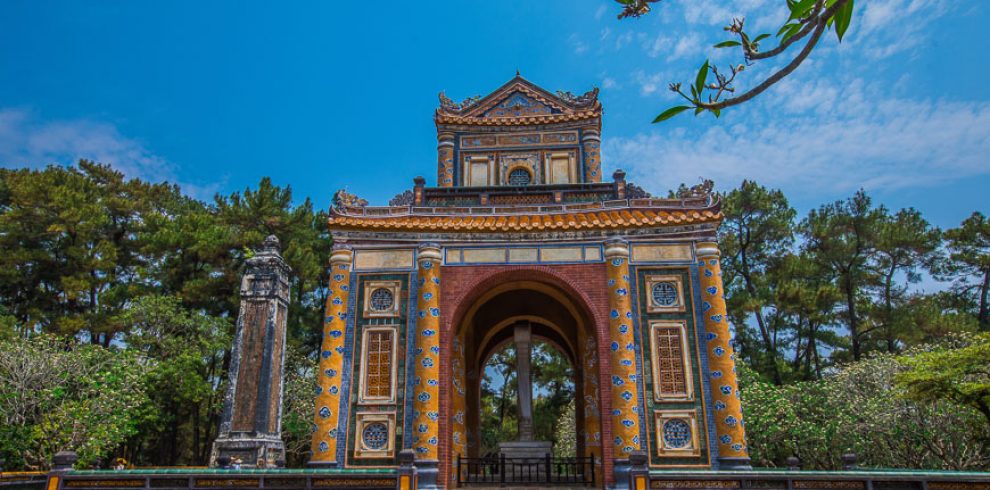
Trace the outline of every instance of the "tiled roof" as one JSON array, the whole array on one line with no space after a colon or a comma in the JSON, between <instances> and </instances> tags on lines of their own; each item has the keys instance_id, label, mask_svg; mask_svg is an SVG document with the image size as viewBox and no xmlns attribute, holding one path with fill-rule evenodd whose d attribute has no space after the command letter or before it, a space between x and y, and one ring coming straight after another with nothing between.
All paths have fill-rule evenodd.
<instances>
[{"instance_id":1,"label":"tiled roof","mask_svg":"<svg viewBox=\"0 0 990 490\"><path fill-rule=\"evenodd\" d=\"M622 208L539 214L509 214L480 216L474 215L441 215L408 213L404 215L364 216L346 215L335 212L331 213L329 224L332 229L349 230L394 231L477 232L508 232L618 229L641 228L705 223L721 221L722 215L717 206L704 209L668 210L631 208Z\"/></svg>"},{"instance_id":2,"label":"tiled roof","mask_svg":"<svg viewBox=\"0 0 990 490\"><path fill-rule=\"evenodd\" d=\"M436 115L436 123L441 124L489 125L500 126L555 123L562 122L577 121L596 118L601 114L596 111L592 110L588 110L573 113L557 114L545 114L526 116L520 116L487 118L441 113L439 111Z\"/></svg>"}]
</instances>

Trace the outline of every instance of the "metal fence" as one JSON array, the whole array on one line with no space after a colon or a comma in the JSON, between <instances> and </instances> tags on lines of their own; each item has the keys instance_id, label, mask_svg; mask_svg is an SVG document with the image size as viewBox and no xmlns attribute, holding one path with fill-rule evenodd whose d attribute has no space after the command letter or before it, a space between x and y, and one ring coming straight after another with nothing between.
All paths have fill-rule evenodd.
<instances>
[{"instance_id":1,"label":"metal fence","mask_svg":"<svg viewBox=\"0 0 990 490\"><path fill-rule=\"evenodd\" d=\"M594 485L595 480L596 462L594 456L569 458L552 456L548 454L542 458L507 458L503 455L480 458L467 458L459 456L456 465L456 479L458 486L471 485L509 485L513 486L526 485L566 485L570 486L585 485Z\"/></svg>"}]
</instances>

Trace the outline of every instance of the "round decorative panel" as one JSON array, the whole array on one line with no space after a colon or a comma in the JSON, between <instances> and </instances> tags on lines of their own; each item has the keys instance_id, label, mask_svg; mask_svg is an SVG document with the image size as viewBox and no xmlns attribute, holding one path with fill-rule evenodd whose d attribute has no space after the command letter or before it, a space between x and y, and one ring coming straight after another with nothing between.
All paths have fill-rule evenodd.
<instances>
[{"instance_id":1,"label":"round decorative panel","mask_svg":"<svg viewBox=\"0 0 990 490\"><path fill-rule=\"evenodd\" d=\"M371 293L370 304L372 310L379 311L388 311L394 306L394 297L392 291L386 288L378 288Z\"/></svg>"},{"instance_id":2,"label":"round decorative panel","mask_svg":"<svg viewBox=\"0 0 990 490\"><path fill-rule=\"evenodd\" d=\"M675 306L678 301L678 296L676 287L673 282L659 282L652 285L652 299L655 305L663 307Z\"/></svg>"},{"instance_id":3,"label":"round decorative panel","mask_svg":"<svg viewBox=\"0 0 990 490\"><path fill-rule=\"evenodd\" d=\"M509 173L508 180L509 185L529 185L531 182L531 177L530 173L526 170L522 168L518 168L513 170Z\"/></svg>"},{"instance_id":4,"label":"round decorative panel","mask_svg":"<svg viewBox=\"0 0 990 490\"><path fill-rule=\"evenodd\" d=\"M683 419L673 418L665 421L662 427L663 439L666 446L671 449L684 449L690 447L692 440L691 428L688 422Z\"/></svg>"},{"instance_id":5,"label":"round decorative panel","mask_svg":"<svg viewBox=\"0 0 990 490\"><path fill-rule=\"evenodd\" d=\"M362 434L362 441L365 447L371 450L383 450L387 447L388 439L388 430L386 424L381 422L374 422L365 425Z\"/></svg>"}]
</instances>

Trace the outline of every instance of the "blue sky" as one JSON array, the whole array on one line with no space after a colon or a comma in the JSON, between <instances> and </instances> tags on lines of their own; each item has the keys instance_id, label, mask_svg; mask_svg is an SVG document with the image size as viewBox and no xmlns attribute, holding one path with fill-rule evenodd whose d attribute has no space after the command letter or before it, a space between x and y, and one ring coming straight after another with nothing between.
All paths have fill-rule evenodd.
<instances>
[{"instance_id":1,"label":"blue sky","mask_svg":"<svg viewBox=\"0 0 990 490\"><path fill-rule=\"evenodd\" d=\"M394 2L55 2L7 0L0 7L0 164L9 167L67 164L84 157L111 163L130 175L177 182L198 198L245 189L267 175L325 208L334 190L344 186L379 205L410 186L416 174L435 182L436 148L432 116L440 89L456 100L490 92L519 71L546 89L582 92L599 85L606 114L603 138L605 175L619 166L654 194L709 176L724 190L747 178L784 190L800 211L847 196L862 186L888 207L917 206L938 226L952 227L974 210L990 211L990 96L985 89L990 2L979 0L860 0L850 31L841 45L830 35L794 76L749 104L725 111L720 119L683 115L668 124L650 125L653 116L676 102L665 88L669 82L689 80L706 57L720 63L738 62L738 52L710 48L727 37L722 28L732 17L745 14L753 31L774 32L784 19L783 0L663 0L649 17L617 21L618 5L610 0ZM741 89L775 67L773 63L749 67L739 83Z\"/></svg>"}]
</instances>

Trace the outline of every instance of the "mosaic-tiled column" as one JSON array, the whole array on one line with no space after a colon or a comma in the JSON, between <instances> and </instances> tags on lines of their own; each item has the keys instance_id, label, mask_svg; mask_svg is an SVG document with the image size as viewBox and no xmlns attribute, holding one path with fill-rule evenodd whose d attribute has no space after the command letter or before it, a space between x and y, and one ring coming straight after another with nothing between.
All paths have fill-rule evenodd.
<instances>
[{"instance_id":1,"label":"mosaic-tiled column","mask_svg":"<svg viewBox=\"0 0 990 490\"><path fill-rule=\"evenodd\" d=\"M611 423L615 458L628 458L633 451L639 451L641 447L639 424L638 385L636 372L635 347L633 328L633 316L630 292L629 246L626 242L619 240L612 240L606 243L605 251L609 301L609 321L611 373Z\"/></svg>"},{"instance_id":2,"label":"mosaic-tiled column","mask_svg":"<svg viewBox=\"0 0 990 490\"><path fill-rule=\"evenodd\" d=\"M452 187L454 174L454 135L450 133L440 133L438 136L438 172L437 187Z\"/></svg>"},{"instance_id":3,"label":"mosaic-tiled column","mask_svg":"<svg viewBox=\"0 0 990 490\"><path fill-rule=\"evenodd\" d=\"M584 179L586 183L597 183L601 181L600 132L596 129L584 129L582 133L582 149L584 161Z\"/></svg>"},{"instance_id":4,"label":"mosaic-tiled column","mask_svg":"<svg viewBox=\"0 0 990 490\"><path fill-rule=\"evenodd\" d=\"M440 347L439 330L440 310L439 305L441 250L437 244L424 244L419 247L417 257L419 286L417 300L416 334L414 352L414 375L411 395L414 396L413 409L414 420L413 429L413 448L415 452L420 488L430 488L436 484L439 440L439 379Z\"/></svg>"},{"instance_id":5,"label":"mosaic-tiled column","mask_svg":"<svg viewBox=\"0 0 990 490\"><path fill-rule=\"evenodd\" d=\"M714 407L714 413L718 442L719 465L721 469L747 469L751 466L747 448L735 367L735 358L730 340L730 332L723 289L723 284L719 258L720 254L716 242L701 242L696 245L696 252L699 260L702 307L702 313L707 334L707 349L711 391Z\"/></svg>"},{"instance_id":6,"label":"mosaic-tiled column","mask_svg":"<svg viewBox=\"0 0 990 490\"><path fill-rule=\"evenodd\" d=\"M316 413L314 419L315 429L312 440L312 455L309 466L336 466L339 415L340 411L341 376L344 362L344 351L350 279L353 253L346 245L335 245L330 260L330 269L329 288L326 305L319 365L317 395L315 405Z\"/></svg>"}]
</instances>

